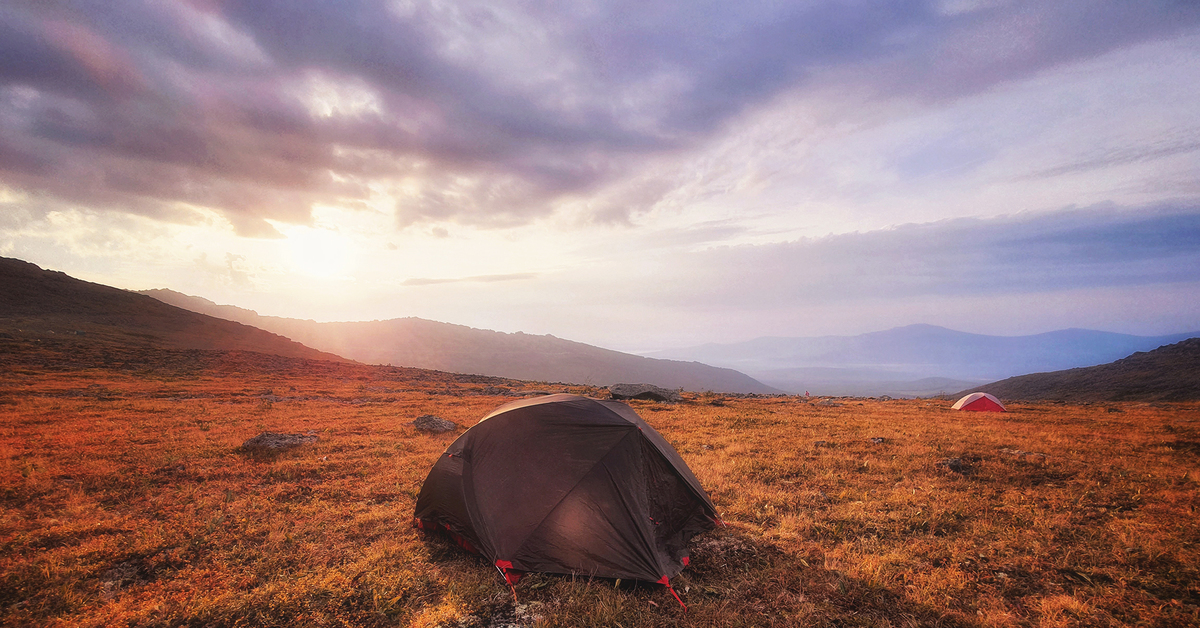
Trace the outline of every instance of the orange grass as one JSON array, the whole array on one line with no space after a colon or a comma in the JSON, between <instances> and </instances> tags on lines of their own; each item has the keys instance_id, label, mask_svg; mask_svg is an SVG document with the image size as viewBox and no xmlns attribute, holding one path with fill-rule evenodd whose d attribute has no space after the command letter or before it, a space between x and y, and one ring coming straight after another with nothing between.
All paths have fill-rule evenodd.
<instances>
[{"instance_id":1,"label":"orange grass","mask_svg":"<svg viewBox=\"0 0 1200 628\"><path fill-rule=\"evenodd\" d=\"M0 611L5 626L482 626L506 617L545 626L1033 626L1200 625L1200 527L1196 522L1200 412L1197 404L1012 404L1007 415L950 412L948 401L843 400L831 407L794 398L745 399L693 394L683 404L632 403L640 414L672 441L708 490L729 526L696 538L692 566L672 582L690 609L686 614L661 586L532 574L518 584L519 608L493 568L440 538L423 539L410 526L413 504L429 466L457 434L427 436L405 424L425 413L468 426L510 398L497 395L499 386L599 394L598 390L400 369L234 355L105 369L7 365L0 387ZM239 453L239 443L263 431L311 432L320 441L273 457ZM962 460L963 474L936 464L948 457Z\"/></svg>"}]
</instances>

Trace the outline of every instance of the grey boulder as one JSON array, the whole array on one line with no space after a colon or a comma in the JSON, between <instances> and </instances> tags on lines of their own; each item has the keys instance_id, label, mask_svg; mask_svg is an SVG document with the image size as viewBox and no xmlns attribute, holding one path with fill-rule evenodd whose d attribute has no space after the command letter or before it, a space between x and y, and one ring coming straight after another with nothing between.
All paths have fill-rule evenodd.
<instances>
[{"instance_id":1,"label":"grey boulder","mask_svg":"<svg viewBox=\"0 0 1200 628\"><path fill-rule=\"evenodd\" d=\"M611 397L618 400L635 399L650 400L664 402L677 402L682 401L682 396L676 391L663 388L648 384L615 384L607 387Z\"/></svg>"}]
</instances>

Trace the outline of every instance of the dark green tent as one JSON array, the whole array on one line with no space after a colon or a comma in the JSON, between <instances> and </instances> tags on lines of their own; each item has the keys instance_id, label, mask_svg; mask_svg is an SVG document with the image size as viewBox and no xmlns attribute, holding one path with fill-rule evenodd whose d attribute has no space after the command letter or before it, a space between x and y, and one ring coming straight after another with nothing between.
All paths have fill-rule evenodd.
<instances>
[{"instance_id":1,"label":"dark green tent","mask_svg":"<svg viewBox=\"0 0 1200 628\"><path fill-rule=\"evenodd\" d=\"M480 553L504 572L510 585L525 571L633 579L668 584L688 562L687 544L692 535L718 524L716 509L694 475L668 442L624 403L560 394L509 403L494 411L458 438L434 464L417 499L415 515L418 528L449 531L465 548Z\"/></svg>"}]
</instances>

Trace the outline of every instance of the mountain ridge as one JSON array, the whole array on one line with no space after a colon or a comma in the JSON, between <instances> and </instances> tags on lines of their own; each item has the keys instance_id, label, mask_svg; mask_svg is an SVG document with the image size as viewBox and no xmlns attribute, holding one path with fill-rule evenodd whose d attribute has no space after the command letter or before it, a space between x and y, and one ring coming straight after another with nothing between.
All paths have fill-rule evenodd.
<instances>
[{"instance_id":1,"label":"mountain ridge","mask_svg":"<svg viewBox=\"0 0 1200 628\"><path fill-rule=\"evenodd\" d=\"M266 329L302 343L367 363L388 364L536 381L567 381L581 384L650 383L667 388L734 393L776 393L780 391L734 369L715 367L695 361L664 360L629 354L546 335L500 332L412 317L358 322L326 322L260 315L252 310L227 305L165 289L140 291L166 303Z\"/></svg>"},{"instance_id":2,"label":"mountain ridge","mask_svg":"<svg viewBox=\"0 0 1200 628\"><path fill-rule=\"evenodd\" d=\"M1126 357L1107 364L1043 373L1021 375L962 391L958 395L977 390L990 393L1000 398L1035 401L1044 400L1079 402L1093 401L1187 401L1200 400L1200 337L1195 337L1144 352L1136 352Z\"/></svg>"},{"instance_id":3,"label":"mountain ridge","mask_svg":"<svg viewBox=\"0 0 1200 628\"><path fill-rule=\"evenodd\" d=\"M0 329L11 335L56 337L90 336L93 341L103 344L175 349L208 349L264 353L288 357L346 362L344 357L317 350L277 334L243 324L182 309L141 294L74 278L60 271L48 270L20 259L0 257Z\"/></svg>"}]
</instances>

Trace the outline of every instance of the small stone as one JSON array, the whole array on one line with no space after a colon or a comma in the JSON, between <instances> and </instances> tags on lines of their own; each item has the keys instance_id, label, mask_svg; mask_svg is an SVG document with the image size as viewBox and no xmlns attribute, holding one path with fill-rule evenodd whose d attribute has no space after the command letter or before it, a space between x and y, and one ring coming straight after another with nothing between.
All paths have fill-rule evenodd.
<instances>
[{"instance_id":1,"label":"small stone","mask_svg":"<svg viewBox=\"0 0 1200 628\"><path fill-rule=\"evenodd\" d=\"M884 444L887 439L883 437L873 437L868 440L873 444Z\"/></svg>"},{"instance_id":2,"label":"small stone","mask_svg":"<svg viewBox=\"0 0 1200 628\"><path fill-rule=\"evenodd\" d=\"M266 432L245 441L241 446L243 450L283 450L319 441L317 434L311 432L306 434L294 434Z\"/></svg>"},{"instance_id":3,"label":"small stone","mask_svg":"<svg viewBox=\"0 0 1200 628\"><path fill-rule=\"evenodd\" d=\"M415 428L419 430L431 433L443 433L453 431L458 428L454 422L432 415L421 415L410 424Z\"/></svg>"},{"instance_id":4,"label":"small stone","mask_svg":"<svg viewBox=\"0 0 1200 628\"><path fill-rule=\"evenodd\" d=\"M964 473L965 466L961 458L947 458L937 462L937 466L945 468L953 472L960 473Z\"/></svg>"}]
</instances>

